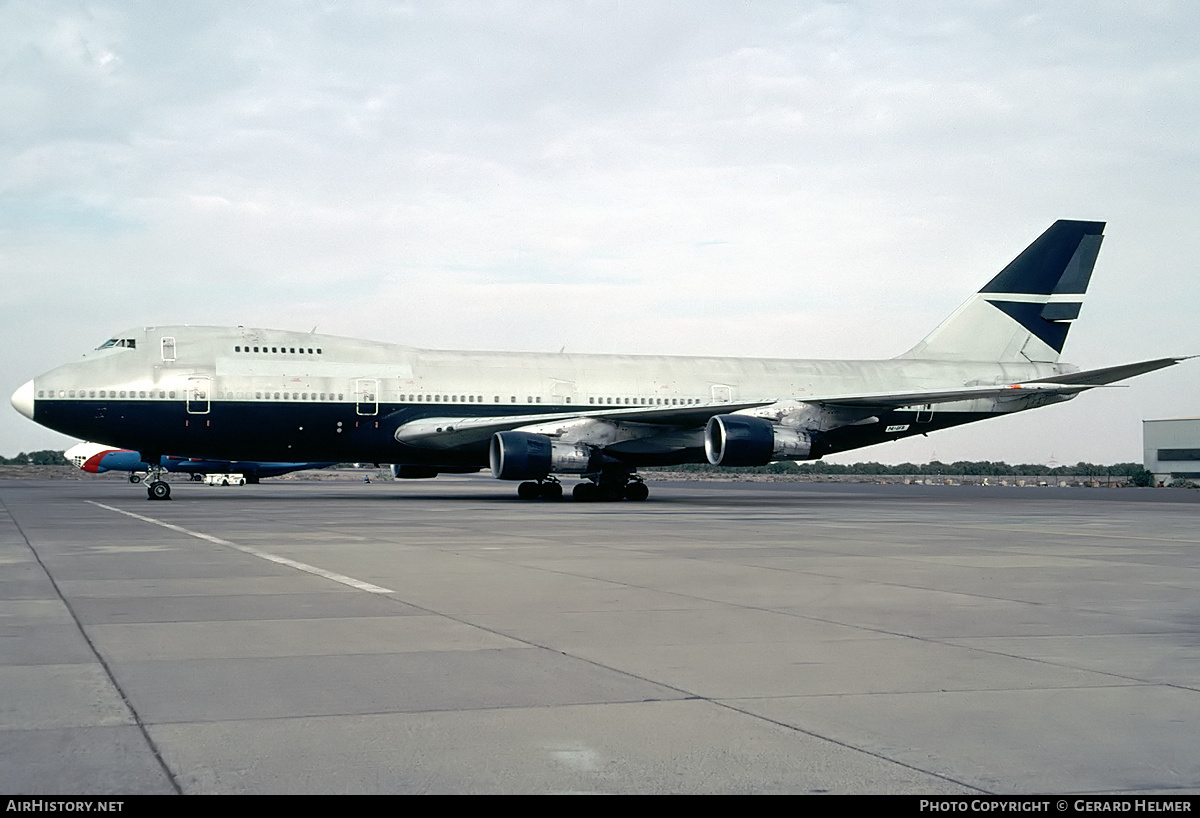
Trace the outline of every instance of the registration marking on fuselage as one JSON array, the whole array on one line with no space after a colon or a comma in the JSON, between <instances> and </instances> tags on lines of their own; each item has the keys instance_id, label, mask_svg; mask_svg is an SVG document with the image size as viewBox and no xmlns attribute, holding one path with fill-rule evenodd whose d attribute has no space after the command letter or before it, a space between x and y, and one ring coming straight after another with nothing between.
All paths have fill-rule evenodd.
<instances>
[{"instance_id":1,"label":"registration marking on fuselage","mask_svg":"<svg viewBox=\"0 0 1200 818\"><path fill-rule=\"evenodd\" d=\"M248 554L252 556L325 578L356 589L377 594L390 594L394 591L343 575L283 557L271 554L252 547L242 545L211 535L195 531L170 523L87 499L87 503L174 531Z\"/></svg>"}]
</instances>

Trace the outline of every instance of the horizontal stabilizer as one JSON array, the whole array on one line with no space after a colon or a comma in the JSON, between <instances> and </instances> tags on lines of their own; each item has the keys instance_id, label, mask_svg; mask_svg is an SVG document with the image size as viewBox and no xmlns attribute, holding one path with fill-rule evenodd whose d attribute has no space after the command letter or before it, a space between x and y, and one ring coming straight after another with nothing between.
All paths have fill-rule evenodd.
<instances>
[{"instance_id":1,"label":"horizontal stabilizer","mask_svg":"<svg viewBox=\"0 0 1200 818\"><path fill-rule=\"evenodd\" d=\"M1038 383L1104 385L1168 367L1197 356L1183 356L1158 359L1097 369L1064 374L1036 381Z\"/></svg>"}]
</instances>

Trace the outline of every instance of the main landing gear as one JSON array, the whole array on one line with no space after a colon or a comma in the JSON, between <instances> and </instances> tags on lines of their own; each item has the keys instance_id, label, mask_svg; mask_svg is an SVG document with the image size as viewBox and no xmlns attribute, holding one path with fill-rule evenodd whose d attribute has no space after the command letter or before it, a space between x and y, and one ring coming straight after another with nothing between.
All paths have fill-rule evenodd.
<instances>
[{"instance_id":1,"label":"main landing gear","mask_svg":"<svg viewBox=\"0 0 1200 818\"><path fill-rule=\"evenodd\" d=\"M522 482L518 487L518 497L523 500L535 500L539 499L551 501L561 500L563 493L563 487L556 477L549 476L539 481L532 481Z\"/></svg>"},{"instance_id":2,"label":"main landing gear","mask_svg":"<svg viewBox=\"0 0 1200 818\"><path fill-rule=\"evenodd\" d=\"M583 482L576 485L572 493L574 499L581 502L628 500L633 501L645 501L648 497L649 491L642 478L630 472L615 470L606 470L594 475L584 475L592 482Z\"/></svg>"},{"instance_id":3,"label":"main landing gear","mask_svg":"<svg viewBox=\"0 0 1200 818\"><path fill-rule=\"evenodd\" d=\"M579 502L628 500L633 501L643 501L647 499L649 491L641 477L630 472L610 469L597 473L583 475L587 480L576 485L572 492L573 499ZM563 487L556 478L549 476L540 481L529 481L521 483L518 487L518 498L525 500L560 500L563 495Z\"/></svg>"}]
</instances>

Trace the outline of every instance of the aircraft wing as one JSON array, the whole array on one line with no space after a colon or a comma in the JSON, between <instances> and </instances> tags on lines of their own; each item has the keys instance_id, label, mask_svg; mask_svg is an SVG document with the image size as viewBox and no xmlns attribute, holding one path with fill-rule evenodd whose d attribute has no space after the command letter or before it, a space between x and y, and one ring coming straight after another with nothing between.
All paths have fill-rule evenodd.
<instances>
[{"instance_id":1,"label":"aircraft wing","mask_svg":"<svg viewBox=\"0 0 1200 818\"><path fill-rule=\"evenodd\" d=\"M615 407L566 413L479 417L454 417L450 416L423 418L400 425L395 434L396 440L412 445L436 448L451 448L487 440L496 432L507 431L524 427L585 419L608 420L621 423L645 424L657 427L656 433L668 428L683 428L703 426L711 416L770 405L773 401L752 402L621 408Z\"/></svg>"},{"instance_id":2,"label":"aircraft wing","mask_svg":"<svg viewBox=\"0 0 1200 818\"><path fill-rule=\"evenodd\" d=\"M907 407L991 398L1022 398L1037 395L1063 396L1077 393L1176 364L1190 356L1160 359L1060 375L1049 378L1018 383L886 392L817 395L738 403L714 403L679 406L608 407L572 412L482 417L459 417L449 416L422 418L401 425L394 434L397 441L418 447L450 449L484 442L497 432L591 419L645 427L643 437L660 436L669 431L703 427L711 417L767 407L777 403L803 404L842 412L850 423L870 413Z\"/></svg>"},{"instance_id":3,"label":"aircraft wing","mask_svg":"<svg viewBox=\"0 0 1200 818\"><path fill-rule=\"evenodd\" d=\"M910 406L943 403L994 397L1023 397L1034 394L1072 394L1092 388L1092 384L1027 383L1007 384L1009 385L966 387L955 389L939 389L823 396L819 397L804 397L803 402L832 407L887 410Z\"/></svg>"},{"instance_id":4,"label":"aircraft wing","mask_svg":"<svg viewBox=\"0 0 1200 818\"><path fill-rule=\"evenodd\" d=\"M485 441L497 432L584 419L605 420L623 424L640 424L646 426L646 435L657 435L667 430L702 427L711 417L769 406L778 401L756 401L737 403L713 403L688 406L609 408L570 413L481 417L458 417L448 416L423 418L401 425L394 434L397 441L411 445L433 448L451 448ZM1004 396L1024 396L1034 394L1070 394L1093 388L1092 384L1031 383L992 386L819 396L807 396L795 402L851 410L883 410L908 406Z\"/></svg>"}]
</instances>

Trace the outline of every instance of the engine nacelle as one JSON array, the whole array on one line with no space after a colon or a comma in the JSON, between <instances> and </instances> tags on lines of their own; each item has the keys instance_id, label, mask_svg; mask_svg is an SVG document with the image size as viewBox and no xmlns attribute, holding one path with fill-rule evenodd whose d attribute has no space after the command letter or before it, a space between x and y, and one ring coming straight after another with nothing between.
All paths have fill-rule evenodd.
<instances>
[{"instance_id":1,"label":"engine nacelle","mask_svg":"<svg viewBox=\"0 0 1200 818\"><path fill-rule=\"evenodd\" d=\"M494 478L505 480L539 480L551 473L585 473L592 455L584 445L560 443L545 435L516 431L494 433L489 450L489 458Z\"/></svg>"},{"instance_id":2,"label":"engine nacelle","mask_svg":"<svg viewBox=\"0 0 1200 818\"><path fill-rule=\"evenodd\" d=\"M808 433L792 427L777 425L763 419L750 416L726 414L713 416L707 423L704 436L706 456L710 464L720 466L761 466L775 460L807 458L811 452L812 440Z\"/></svg>"}]
</instances>

